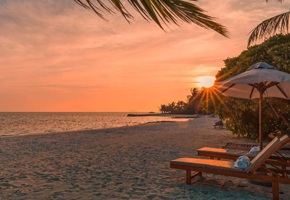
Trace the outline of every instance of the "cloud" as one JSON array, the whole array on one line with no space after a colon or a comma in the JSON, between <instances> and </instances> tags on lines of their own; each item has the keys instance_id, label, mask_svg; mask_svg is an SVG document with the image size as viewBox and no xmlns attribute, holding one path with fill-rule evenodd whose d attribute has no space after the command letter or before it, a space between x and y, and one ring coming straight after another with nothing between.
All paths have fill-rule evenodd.
<instances>
[{"instance_id":1,"label":"cloud","mask_svg":"<svg viewBox=\"0 0 290 200\"><path fill-rule=\"evenodd\" d=\"M79 6L71 0L56 1L52 0L40 0L2 1L0 3L0 44L0 110L16 110L21 111L21 106L15 106L23 104L23 110L49 110L54 111L82 110L82 102L87 102L84 110L105 111L148 110L153 111L159 104L185 98L191 87L195 87L195 80L197 76L214 75L223 67L223 60L229 57L237 56L241 51L246 49L248 33L262 20L286 10L290 4L285 2L281 4L273 0L268 3L256 1L223 0L211 1L199 1L195 3L206 10L209 15L216 17L217 21L229 28L231 38L226 38L211 30L207 30L197 26L183 23L180 27L171 25L163 30L153 23L148 23L139 14L134 13L134 18L130 24L119 14L112 15L104 13L108 21L101 20L92 12L86 10ZM56 98L60 103L51 100ZM122 99L121 105L118 99ZM94 102L98 101L98 107Z\"/></svg>"}]
</instances>

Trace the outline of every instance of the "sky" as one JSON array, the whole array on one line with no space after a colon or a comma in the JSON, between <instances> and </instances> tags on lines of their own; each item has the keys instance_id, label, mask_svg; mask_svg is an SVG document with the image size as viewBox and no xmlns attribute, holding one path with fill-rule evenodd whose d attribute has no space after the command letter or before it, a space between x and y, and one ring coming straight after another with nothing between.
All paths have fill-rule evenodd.
<instances>
[{"instance_id":1,"label":"sky","mask_svg":"<svg viewBox=\"0 0 290 200\"><path fill-rule=\"evenodd\" d=\"M163 30L154 23L146 21L136 13L132 12L135 18L130 24L119 14L112 15L105 13L106 21L99 18L94 13L79 6L72 0L0 0L0 112L152 112L157 112L160 105L179 100L186 101L186 97L190 94L190 89L198 87L198 81L201 76L215 76L218 71L224 67L224 60L230 57L236 57L247 48L247 41L249 32L262 21L273 16L289 10L290 2L279 3L274 0L267 2L260 0L217 0L213 1L201 0L195 3L208 12L205 13L216 18L216 21L227 27L230 34L229 38L224 37L213 31L201 28L197 25L184 23L180 26L170 25Z\"/></svg>"}]
</instances>

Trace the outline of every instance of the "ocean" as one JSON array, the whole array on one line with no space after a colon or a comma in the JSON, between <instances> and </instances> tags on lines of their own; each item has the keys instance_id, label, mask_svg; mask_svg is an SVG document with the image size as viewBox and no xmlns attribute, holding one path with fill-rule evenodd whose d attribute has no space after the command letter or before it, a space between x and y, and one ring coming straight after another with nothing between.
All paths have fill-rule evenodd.
<instances>
[{"instance_id":1,"label":"ocean","mask_svg":"<svg viewBox=\"0 0 290 200\"><path fill-rule=\"evenodd\" d=\"M173 118L169 116L152 116L130 117L126 116L130 113L120 112L18 112L0 112L0 137L7 136L34 135L32 134L46 134L58 132L72 131L83 130L90 130L110 128L126 126L132 126L151 122L166 121L176 121L187 120L185 119Z\"/></svg>"}]
</instances>

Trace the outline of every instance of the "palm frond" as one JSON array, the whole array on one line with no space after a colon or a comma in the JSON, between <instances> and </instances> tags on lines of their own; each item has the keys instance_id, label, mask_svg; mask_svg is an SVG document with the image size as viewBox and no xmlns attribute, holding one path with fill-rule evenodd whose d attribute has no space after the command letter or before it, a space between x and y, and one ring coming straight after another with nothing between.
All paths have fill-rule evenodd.
<instances>
[{"instance_id":1,"label":"palm frond","mask_svg":"<svg viewBox=\"0 0 290 200\"><path fill-rule=\"evenodd\" d=\"M279 33L283 33L288 32L289 20L290 12L286 12L273 17L262 22L250 32L250 35L248 41L248 47L257 40L260 39L266 38L274 35L279 32Z\"/></svg>"},{"instance_id":2,"label":"palm frond","mask_svg":"<svg viewBox=\"0 0 290 200\"><path fill-rule=\"evenodd\" d=\"M205 14L204 10L192 3L190 3L198 0L189 0L192 2L184 0L127 0L132 7L147 21L154 21L159 27L163 29L163 25L168 25L170 22L179 26L182 22L189 23L193 23L199 26L207 29L211 29L215 31L224 36L228 37L228 32L226 28L222 25L214 21L215 18ZM104 11L113 14L114 10L121 13L126 20L130 23L130 20L134 17L128 11L125 7L121 0L109 0L105 1L112 5L112 9L105 4L103 0L73 0L79 5L86 9L93 10L100 18L105 19L101 11Z\"/></svg>"}]
</instances>

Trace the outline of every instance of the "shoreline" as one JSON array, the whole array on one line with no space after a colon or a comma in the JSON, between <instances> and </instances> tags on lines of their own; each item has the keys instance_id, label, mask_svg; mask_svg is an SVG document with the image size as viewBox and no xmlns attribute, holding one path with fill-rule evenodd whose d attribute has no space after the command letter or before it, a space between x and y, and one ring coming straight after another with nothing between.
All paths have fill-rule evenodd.
<instances>
[{"instance_id":1,"label":"shoreline","mask_svg":"<svg viewBox=\"0 0 290 200\"><path fill-rule=\"evenodd\" d=\"M21 115L15 115L13 120L9 120L10 115L5 122L5 120L0 123L1 128L0 133L0 137L14 137L27 135L50 134L66 132L78 131L93 130L98 130L112 128L130 127L133 126L140 125L152 122L175 121L181 121L189 119L187 118L173 118L177 115L163 116L139 116L133 119L124 115L92 115L92 116L84 114L79 116L77 115L73 115L69 117L61 115L55 115L51 115L29 116L28 117ZM80 117L80 121L76 124L75 118ZM30 124L29 120L34 120L36 123ZM20 125L17 120L21 121ZM39 120L36 118L39 117Z\"/></svg>"},{"instance_id":2,"label":"shoreline","mask_svg":"<svg viewBox=\"0 0 290 200\"><path fill-rule=\"evenodd\" d=\"M10 137L0 138L0 161L3 168L0 172L0 190L2 199L107 199L213 199L245 199L262 200L271 198L271 188L249 184L248 180L243 179L205 174L202 179L196 179L194 184L190 185L184 184L184 170L169 169L169 161L181 157L193 157L197 155L196 149L206 146L220 147L228 142L243 143L252 141L245 138L237 138L224 129L214 129L212 125L215 118L200 117L186 121L167 123L151 123L127 127L85 131L68 132L56 134L30 135L22 137ZM281 185L281 200L289 199L290 192L286 185Z\"/></svg>"},{"instance_id":3,"label":"shoreline","mask_svg":"<svg viewBox=\"0 0 290 200\"><path fill-rule=\"evenodd\" d=\"M106 132L109 130L114 129L118 129L139 126L150 124L166 123L171 122L183 122L181 121L171 121L161 120L163 121L158 121L146 122L138 124L132 125L123 126L115 127L101 128L91 129L69 130L71 131L58 131L47 133L49 132L37 133L30 133L24 134L4 135L0 135L0 139L3 138L17 137L34 136L48 135L61 134L77 134L82 133L99 131Z\"/></svg>"},{"instance_id":4,"label":"shoreline","mask_svg":"<svg viewBox=\"0 0 290 200\"><path fill-rule=\"evenodd\" d=\"M148 117L152 116L163 117L180 118L197 118L200 116L197 114L176 114L160 113L137 113L139 114L135 113L130 113L126 115L128 116L126 117L145 117L149 116Z\"/></svg>"}]
</instances>

